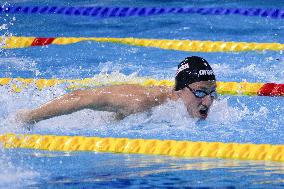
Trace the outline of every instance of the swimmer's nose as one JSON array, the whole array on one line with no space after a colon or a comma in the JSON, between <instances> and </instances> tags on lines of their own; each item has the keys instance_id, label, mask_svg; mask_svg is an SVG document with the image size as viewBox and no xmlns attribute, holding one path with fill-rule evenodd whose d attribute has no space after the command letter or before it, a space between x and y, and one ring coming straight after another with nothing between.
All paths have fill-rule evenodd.
<instances>
[{"instance_id":1,"label":"swimmer's nose","mask_svg":"<svg viewBox=\"0 0 284 189\"><path fill-rule=\"evenodd\" d=\"M210 107L213 102L213 98L209 95L207 95L203 98L202 99L202 104L208 107Z\"/></svg>"}]
</instances>

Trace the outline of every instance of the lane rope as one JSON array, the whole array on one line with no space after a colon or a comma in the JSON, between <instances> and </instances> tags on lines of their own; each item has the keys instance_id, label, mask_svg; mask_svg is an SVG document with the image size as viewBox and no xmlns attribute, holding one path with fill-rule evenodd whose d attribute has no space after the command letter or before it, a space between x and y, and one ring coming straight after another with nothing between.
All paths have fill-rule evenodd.
<instances>
[{"instance_id":1,"label":"lane rope","mask_svg":"<svg viewBox=\"0 0 284 189\"><path fill-rule=\"evenodd\" d=\"M256 144L227 143L217 142L203 142L181 141L172 140L140 139L116 138L102 138L96 137L74 136L64 136L28 134L23 135L9 134L0 135L0 142L2 143L4 148L23 148L54 151L88 151L103 152L126 153L141 154L164 155L182 157L198 157L223 158L245 160L260 160L284 162L284 145Z\"/></svg>"},{"instance_id":2,"label":"lane rope","mask_svg":"<svg viewBox=\"0 0 284 189\"><path fill-rule=\"evenodd\" d=\"M85 41L108 42L112 43L116 43L135 46L150 47L172 50L186 51L195 52L229 52L252 51L261 51L265 50L278 51L284 50L284 44L278 43L266 43L244 42L234 42L212 41L188 40L179 40L157 39L128 38L107 38L85 37L62 37L52 38L30 37L20 37L12 36L10 37L0 37L0 41L5 44L0 48L5 48L9 49L16 48L21 48L35 46L43 46L51 44L61 45L65 45Z\"/></svg>"},{"instance_id":3,"label":"lane rope","mask_svg":"<svg viewBox=\"0 0 284 189\"><path fill-rule=\"evenodd\" d=\"M284 19L284 9L280 9L276 8L272 9L262 8L234 8L212 7L98 7L71 7L49 6L9 6L7 7L0 7L0 13L13 14L55 14L73 16L85 16L101 18L123 17L138 16L149 16L165 14L189 14L212 15L231 15L254 16L263 17L277 19Z\"/></svg>"},{"instance_id":4,"label":"lane rope","mask_svg":"<svg viewBox=\"0 0 284 189\"><path fill-rule=\"evenodd\" d=\"M155 79L139 77L119 80L120 79L111 78L106 75L98 75L93 78L77 79L44 79L22 78L0 78L0 86L10 86L13 92L20 92L30 87L31 86L35 86L39 90L46 88L58 86L63 85L68 90L74 90L78 89L95 87L99 86L108 85L133 84L138 84L144 86L166 86L171 87L174 85L174 81L168 80L155 80ZM218 81L217 84L217 90L218 94L225 95L241 95L256 96L254 95L263 96L284 96L284 84L268 83L260 83L238 82L222 82Z\"/></svg>"}]
</instances>

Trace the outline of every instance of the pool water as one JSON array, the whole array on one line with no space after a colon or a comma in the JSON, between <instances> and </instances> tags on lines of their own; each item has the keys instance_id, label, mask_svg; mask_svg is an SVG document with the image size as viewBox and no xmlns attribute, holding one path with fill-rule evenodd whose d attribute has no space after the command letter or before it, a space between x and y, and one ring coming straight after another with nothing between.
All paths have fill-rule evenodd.
<instances>
[{"instance_id":1,"label":"pool water","mask_svg":"<svg viewBox=\"0 0 284 189\"><path fill-rule=\"evenodd\" d=\"M283 163L259 161L246 161L199 158L178 158L165 156L80 152L68 153L21 149L8 149L0 148L0 187L19 188L163 188L181 187L188 188L284 188L284 172ZM0 134L11 132L15 133L67 135L74 135L155 139L165 139L270 144L284 144L284 102L282 97L238 96L219 96L219 100L214 103L207 121L199 121L188 117L182 102L170 102L154 108L149 112L132 115L120 121L114 121L111 113L85 110L39 122L30 130L21 127L12 120L17 110L34 108L60 95L67 93L64 87L60 86L39 91L33 86L20 93L13 93L8 86L0 87ZM284 59L281 51L214 53L196 53L131 46L109 43L82 42L63 46L55 45L17 49L0 50L0 77L49 78L82 78L98 76L118 80L145 77L149 78L173 80L178 63L186 57L195 55L204 57L211 64L219 81L228 81L269 82L284 83ZM284 43L284 26L283 19L277 19L228 15L169 14L145 17L104 18L58 15L45 15L1 14L0 35L50 37L122 37L170 39L181 39L221 41L272 42ZM10 5L67 6L127 6L148 7L152 6L167 7L245 7L278 8L284 5L281 1L262 2L258 1L141 1L103 1L99 2L83 1L40 1L28 0L24 2L14 1L1 4Z\"/></svg>"}]
</instances>

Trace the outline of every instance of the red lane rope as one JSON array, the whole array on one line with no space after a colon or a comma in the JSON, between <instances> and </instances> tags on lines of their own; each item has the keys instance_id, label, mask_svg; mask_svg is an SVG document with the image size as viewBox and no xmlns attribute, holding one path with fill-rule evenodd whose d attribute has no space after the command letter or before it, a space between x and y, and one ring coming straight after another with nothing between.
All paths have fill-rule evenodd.
<instances>
[{"instance_id":1,"label":"red lane rope","mask_svg":"<svg viewBox=\"0 0 284 189\"><path fill-rule=\"evenodd\" d=\"M35 38L31 45L32 46L42 46L51 44L54 40L56 38Z\"/></svg>"},{"instance_id":2,"label":"red lane rope","mask_svg":"<svg viewBox=\"0 0 284 189\"><path fill-rule=\"evenodd\" d=\"M260 96L283 96L284 94L284 84L267 83L265 84L259 89L258 94Z\"/></svg>"}]
</instances>

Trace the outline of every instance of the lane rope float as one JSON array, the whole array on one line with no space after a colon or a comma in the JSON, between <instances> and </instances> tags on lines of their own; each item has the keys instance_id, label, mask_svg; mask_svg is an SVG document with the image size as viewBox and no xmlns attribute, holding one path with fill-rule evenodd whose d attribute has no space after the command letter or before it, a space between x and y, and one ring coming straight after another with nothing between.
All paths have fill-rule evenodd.
<instances>
[{"instance_id":1,"label":"lane rope float","mask_svg":"<svg viewBox=\"0 0 284 189\"><path fill-rule=\"evenodd\" d=\"M235 8L213 7L98 7L71 7L49 6L43 6L45 7L37 6L9 6L7 7L0 7L0 13L13 14L55 14L71 16L86 16L100 18L126 17L135 16L149 16L165 14L190 14L213 15L232 15L253 16L264 17L278 19L284 19L284 9L280 9L276 8L272 9L258 8Z\"/></svg>"},{"instance_id":2,"label":"lane rope float","mask_svg":"<svg viewBox=\"0 0 284 189\"><path fill-rule=\"evenodd\" d=\"M9 37L0 37L0 41L5 44L0 48L5 48L9 49L16 48L21 48L35 46L43 46L53 44L60 45L64 45L71 44L84 41L88 41L105 42L116 43L135 46L152 47L171 50L187 51L194 52L229 52L252 51L261 51L265 50L278 51L284 50L284 44L278 43L265 43L243 42L234 42L212 41L186 40L179 40L157 39L128 38L107 38L85 37L62 37L52 38L30 37L20 37L13 36Z\"/></svg>"},{"instance_id":3,"label":"lane rope float","mask_svg":"<svg viewBox=\"0 0 284 189\"><path fill-rule=\"evenodd\" d=\"M122 79L109 78L108 75L98 75L93 78L77 79L44 79L22 78L0 78L0 86L5 86L7 85L12 88L12 92L19 92L32 86L36 86L36 89L41 90L45 88L54 87L62 84L68 90L72 90L108 85L133 84L138 84L144 86L168 86L170 87L174 85L174 81L168 80L157 80L149 78L138 77L134 78ZM268 83L260 83L238 82L223 82L217 81L217 90L218 94L227 95L241 95L256 96L254 95L263 96L284 96L284 84Z\"/></svg>"},{"instance_id":4,"label":"lane rope float","mask_svg":"<svg viewBox=\"0 0 284 189\"><path fill-rule=\"evenodd\" d=\"M284 145L256 144L227 143L217 142L203 142L181 141L172 140L140 139L116 138L102 138L96 137L74 136L37 135L37 134L28 135L28 134L23 135L9 134L0 135L0 142L2 143L4 148L25 148L41 150L58 151L88 151L103 152L126 153L142 154L163 155L182 157L199 157L220 158L224 158L244 160L260 160L284 162Z\"/></svg>"}]
</instances>

